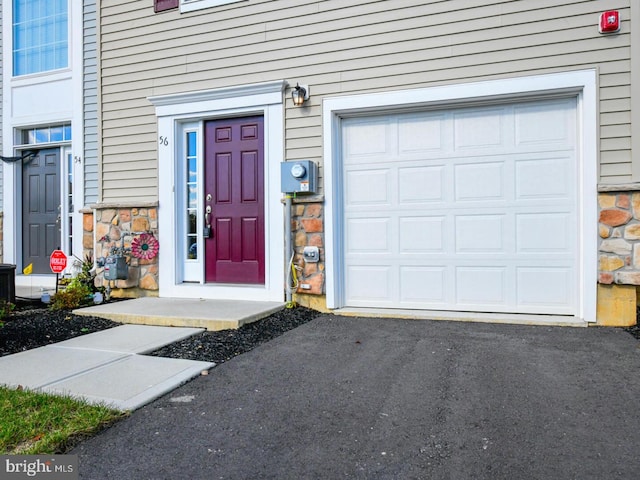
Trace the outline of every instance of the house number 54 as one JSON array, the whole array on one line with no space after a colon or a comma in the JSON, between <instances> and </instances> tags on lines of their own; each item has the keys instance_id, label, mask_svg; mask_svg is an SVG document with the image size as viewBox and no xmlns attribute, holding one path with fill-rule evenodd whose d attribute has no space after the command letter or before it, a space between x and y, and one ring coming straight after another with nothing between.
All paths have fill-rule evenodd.
<instances>
[{"instance_id":1,"label":"house number 54","mask_svg":"<svg viewBox=\"0 0 640 480\"><path fill-rule=\"evenodd\" d=\"M160 136L159 139L159 144L163 146L168 146L169 142L167 137L163 136Z\"/></svg>"}]
</instances>

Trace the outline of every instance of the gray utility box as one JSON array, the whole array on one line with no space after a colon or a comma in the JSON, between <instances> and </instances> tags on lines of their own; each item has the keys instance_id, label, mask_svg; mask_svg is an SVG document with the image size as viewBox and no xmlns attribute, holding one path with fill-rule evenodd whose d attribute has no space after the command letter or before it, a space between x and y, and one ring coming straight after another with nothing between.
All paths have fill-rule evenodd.
<instances>
[{"instance_id":1,"label":"gray utility box","mask_svg":"<svg viewBox=\"0 0 640 480\"><path fill-rule=\"evenodd\" d=\"M318 167L316 163L310 160L300 160L296 161L281 162L281 191L284 193L313 193L317 192L318 174Z\"/></svg>"},{"instance_id":2,"label":"gray utility box","mask_svg":"<svg viewBox=\"0 0 640 480\"><path fill-rule=\"evenodd\" d=\"M16 265L8 264L0 264L0 299L10 303L15 303L15 275Z\"/></svg>"},{"instance_id":3,"label":"gray utility box","mask_svg":"<svg viewBox=\"0 0 640 480\"><path fill-rule=\"evenodd\" d=\"M119 255L111 255L105 258L104 275L104 279L109 280L126 280L128 277L128 266L126 262L126 257Z\"/></svg>"}]
</instances>

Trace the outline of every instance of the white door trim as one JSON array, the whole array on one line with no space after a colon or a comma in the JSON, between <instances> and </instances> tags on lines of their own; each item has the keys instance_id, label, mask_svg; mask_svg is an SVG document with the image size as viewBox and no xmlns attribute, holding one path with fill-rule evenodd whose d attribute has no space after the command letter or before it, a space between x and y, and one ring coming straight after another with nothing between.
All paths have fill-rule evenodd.
<instances>
[{"instance_id":1,"label":"white door trim","mask_svg":"<svg viewBox=\"0 0 640 480\"><path fill-rule=\"evenodd\" d=\"M158 150L158 176L160 196L158 213L159 225L159 241L164 255L160 255L159 296L164 297L270 301L284 301L283 281L284 277L284 221L280 187L280 163L284 155L284 116L283 93L286 83L279 81L180 94L150 97L149 101L155 106L158 125L158 135L162 140ZM179 255L174 255L181 243L176 237L179 230L175 228L179 203L176 195L180 190L175 183L180 177L176 169L176 160L180 153L180 133L184 131L184 123L218 118L251 115L264 115L265 242L265 284L256 286L248 285L229 285L194 283L185 283L181 277L183 273Z\"/></svg>"},{"instance_id":2,"label":"white door trim","mask_svg":"<svg viewBox=\"0 0 640 480\"><path fill-rule=\"evenodd\" d=\"M341 178L341 118L354 115L380 113L386 110L405 111L414 108L452 107L483 102L530 99L562 94L578 96L579 166L579 262L581 269L579 276L579 297L577 319L595 323L596 316L597 260L597 151L597 78L595 70L580 70L561 73L494 80L470 83L340 97L325 98L323 102L323 119L325 198L325 216L327 263L327 307L331 309L344 307L341 262L342 255Z\"/></svg>"}]
</instances>

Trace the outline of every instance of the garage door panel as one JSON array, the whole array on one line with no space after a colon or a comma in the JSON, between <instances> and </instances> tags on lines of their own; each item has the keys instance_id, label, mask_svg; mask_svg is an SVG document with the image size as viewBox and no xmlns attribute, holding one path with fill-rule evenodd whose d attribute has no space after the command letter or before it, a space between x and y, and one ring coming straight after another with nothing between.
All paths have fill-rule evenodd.
<instances>
[{"instance_id":1,"label":"garage door panel","mask_svg":"<svg viewBox=\"0 0 640 480\"><path fill-rule=\"evenodd\" d=\"M459 201L477 201L503 199L505 194L504 189L505 180L504 175L504 163L500 162L490 162L492 163L474 164L464 164L455 166L455 198Z\"/></svg>"},{"instance_id":2,"label":"garage door panel","mask_svg":"<svg viewBox=\"0 0 640 480\"><path fill-rule=\"evenodd\" d=\"M398 170L398 200L400 204L423 202L443 201L445 189L445 168L442 164L436 166L422 167L400 167Z\"/></svg>"},{"instance_id":3,"label":"garage door panel","mask_svg":"<svg viewBox=\"0 0 640 480\"><path fill-rule=\"evenodd\" d=\"M571 175L574 169L572 162L573 158L568 157L550 158L533 158L518 160L515 163L515 174L516 198L521 199L544 198L563 198L568 199L574 194L573 179Z\"/></svg>"},{"instance_id":4,"label":"garage door panel","mask_svg":"<svg viewBox=\"0 0 640 480\"><path fill-rule=\"evenodd\" d=\"M472 215L466 216L460 215L455 217L455 244L457 253L488 253L505 252L505 235L507 227L506 224L507 219L505 215Z\"/></svg>"},{"instance_id":5,"label":"garage door panel","mask_svg":"<svg viewBox=\"0 0 640 480\"><path fill-rule=\"evenodd\" d=\"M345 132L345 138L346 152L353 164L364 163L368 163L377 159L384 159L388 149L387 142L387 121L384 119L376 119L372 120L365 120L351 124L349 128Z\"/></svg>"},{"instance_id":6,"label":"garage door panel","mask_svg":"<svg viewBox=\"0 0 640 480\"><path fill-rule=\"evenodd\" d=\"M475 266L477 267L459 267L455 269L456 295L456 301L460 306L472 307L476 305L492 305L498 307L506 305L508 297L507 288L507 268L501 267Z\"/></svg>"},{"instance_id":7,"label":"garage door panel","mask_svg":"<svg viewBox=\"0 0 640 480\"><path fill-rule=\"evenodd\" d=\"M398 150L400 154L411 154L441 150L444 148L442 135L442 131L444 126L445 115L441 113L436 114L415 116L409 115L398 119Z\"/></svg>"},{"instance_id":8,"label":"garage door panel","mask_svg":"<svg viewBox=\"0 0 640 480\"><path fill-rule=\"evenodd\" d=\"M390 196L389 189L391 184L390 179L390 172L387 168L380 170L352 171L347 173L346 182L346 200L348 205L377 205L390 203Z\"/></svg>"},{"instance_id":9,"label":"garage door panel","mask_svg":"<svg viewBox=\"0 0 640 480\"><path fill-rule=\"evenodd\" d=\"M528 306L545 307L554 311L558 311L558 307L564 308L564 313L570 313L567 298L571 296L571 288L572 278L574 273L572 268L568 267L548 267L533 266L529 267L522 267L517 269L517 298L518 304L524 307ZM540 284L545 284L545 288L539 288Z\"/></svg>"},{"instance_id":10,"label":"garage door panel","mask_svg":"<svg viewBox=\"0 0 640 480\"><path fill-rule=\"evenodd\" d=\"M444 252L445 236L445 217L440 216L426 217L400 217L399 222L398 236L399 238L399 249L400 253L439 253Z\"/></svg>"},{"instance_id":11,"label":"garage door panel","mask_svg":"<svg viewBox=\"0 0 640 480\"><path fill-rule=\"evenodd\" d=\"M368 119L351 119L344 122L343 170L344 298L346 306L356 306L513 313L576 314L578 284L578 204L575 117L576 99L547 101L433 112L390 115ZM361 137L354 149L347 144L350 138ZM379 137L373 146L365 146L371 136Z\"/></svg>"},{"instance_id":12,"label":"garage door panel","mask_svg":"<svg viewBox=\"0 0 640 480\"><path fill-rule=\"evenodd\" d=\"M453 115L453 127L454 145L456 150L465 149L471 149L476 150L490 147L493 148L504 148L505 142L502 121L504 114L504 109L482 109L464 110Z\"/></svg>"},{"instance_id":13,"label":"garage door panel","mask_svg":"<svg viewBox=\"0 0 640 480\"><path fill-rule=\"evenodd\" d=\"M370 305L372 301L385 306L393 306L398 292L393 292L392 285L396 282L393 273L394 268L387 266L361 266L357 265L349 268L347 272L349 297L350 301L353 305L362 306Z\"/></svg>"},{"instance_id":14,"label":"garage door panel","mask_svg":"<svg viewBox=\"0 0 640 480\"><path fill-rule=\"evenodd\" d=\"M569 212L562 213L543 213L521 214L516 216L516 248L517 252L526 253L540 253L559 252L569 254L573 251L574 247L572 243L573 237L571 230L573 223L573 218Z\"/></svg>"},{"instance_id":15,"label":"garage door panel","mask_svg":"<svg viewBox=\"0 0 640 480\"><path fill-rule=\"evenodd\" d=\"M352 254L362 252L378 252L385 253L391 251L391 220L388 218L358 218L350 220L347 228L348 236L347 253Z\"/></svg>"},{"instance_id":16,"label":"garage door panel","mask_svg":"<svg viewBox=\"0 0 640 480\"><path fill-rule=\"evenodd\" d=\"M406 304L416 305L422 307L429 305L436 308L446 304L446 299L445 295L446 275L447 271L446 266L403 266L399 268L400 278L400 297L402 302Z\"/></svg>"},{"instance_id":17,"label":"garage door panel","mask_svg":"<svg viewBox=\"0 0 640 480\"><path fill-rule=\"evenodd\" d=\"M570 115L571 110L571 100L562 101L564 108L559 108L559 101L549 102L541 102L533 104L517 106L515 110L515 143L519 146L542 146L546 147L550 145L573 145L574 141L571 137L575 130L573 126L575 115Z\"/></svg>"}]
</instances>

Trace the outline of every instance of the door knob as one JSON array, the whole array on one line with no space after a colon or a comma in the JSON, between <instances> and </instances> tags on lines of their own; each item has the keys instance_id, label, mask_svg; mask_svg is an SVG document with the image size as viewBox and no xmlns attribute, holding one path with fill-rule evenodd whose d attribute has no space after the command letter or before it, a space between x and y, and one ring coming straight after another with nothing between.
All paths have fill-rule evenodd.
<instances>
[{"instance_id":1,"label":"door knob","mask_svg":"<svg viewBox=\"0 0 640 480\"><path fill-rule=\"evenodd\" d=\"M204 238L211 238L213 233L211 226L210 216L212 211L211 205L207 205L205 208L205 225L203 234Z\"/></svg>"}]
</instances>

